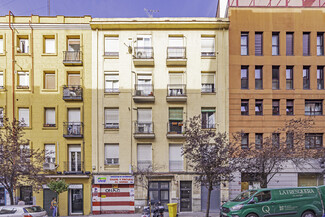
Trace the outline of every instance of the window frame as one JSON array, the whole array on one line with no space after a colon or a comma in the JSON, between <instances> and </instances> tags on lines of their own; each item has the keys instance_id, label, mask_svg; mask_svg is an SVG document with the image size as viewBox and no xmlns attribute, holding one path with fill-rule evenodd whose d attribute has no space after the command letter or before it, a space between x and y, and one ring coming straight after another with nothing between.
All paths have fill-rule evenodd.
<instances>
[{"instance_id":1,"label":"window frame","mask_svg":"<svg viewBox=\"0 0 325 217\"><path fill-rule=\"evenodd\" d=\"M255 56L263 56L263 32L255 32ZM260 41L257 40L258 37L260 37ZM260 47L260 50L256 49L259 47ZM261 52L256 52L259 51ZM259 45L258 43L259 41Z\"/></svg>"},{"instance_id":2,"label":"window frame","mask_svg":"<svg viewBox=\"0 0 325 217\"><path fill-rule=\"evenodd\" d=\"M278 32L272 32L272 56L279 56L280 54L280 33ZM275 42L276 42L274 45L273 40L274 36L276 40Z\"/></svg>"},{"instance_id":3,"label":"window frame","mask_svg":"<svg viewBox=\"0 0 325 217\"><path fill-rule=\"evenodd\" d=\"M248 149L249 147L249 133L241 133L241 149ZM244 141L247 140L247 142L245 143L242 142Z\"/></svg>"},{"instance_id":4,"label":"window frame","mask_svg":"<svg viewBox=\"0 0 325 217\"><path fill-rule=\"evenodd\" d=\"M120 40L118 35L108 35L104 36L104 56L109 56L118 57L120 52L120 50L119 46ZM109 45L110 43L111 40L111 43L117 43L117 47L111 46ZM113 49L111 49L111 47L115 48Z\"/></svg>"},{"instance_id":5,"label":"window frame","mask_svg":"<svg viewBox=\"0 0 325 217\"><path fill-rule=\"evenodd\" d=\"M248 116L249 114L249 99L241 99L241 115ZM242 109L243 105L246 109L247 107L246 111L243 112Z\"/></svg>"},{"instance_id":6,"label":"window frame","mask_svg":"<svg viewBox=\"0 0 325 217\"><path fill-rule=\"evenodd\" d=\"M120 80L119 72L105 72L104 75L104 93L110 94L119 93L120 91L120 84L119 80ZM106 85L110 86L109 83L112 83L112 88L107 87ZM117 80L113 78L109 79L109 77L116 77L117 79ZM117 88L114 87L117 86ZM109 82L106 82L107 81Z\"/></svg>"},{"instance_id":7,"label":"window frame","mask_svg":"<svg viewBox=\"0 0 325 217\"><path fill-rule=\"evenodd\" d=\"M262 90L263 88L263 66L255 66L255 90ZM258 72L260 73L260 77L258 80L256 77L256 73ZM260 88L257 88L258 85L257 85L260 81Z\"/></svg>"},{"instance_id":8,"label":"window frame","mask_svg":"<svg viewBox=\"0 0 325 217\"><path fill-rule=\"evenodd\" d=\"M105 108L104 111L104 128L107 129L119 129L119 123L120 125L119 120L120 122L119 118L120 114L119 113L119 108ZM112 114L114 114L112 113L117 114L117 118L116 116L113 118L117 119L117 123L112 120L107 120L107 116L109 116L105 113L107 112ZM110 121L112 122L109 122Z\"/></svg>"},{"instance_id":9,"label":"window frame","mask_svg":"<svg viewBox=\"0 0 325 217\"><path fill-rule=\"evenodd\" d=\"M286 115L294 115L294 100L292 99L287 99L286 102ZM292 105L287 104L290 102L292 102ZM292 112L289 111L293 110L292 111Z\"/></svg>"},{"instance_id":10,"label":"window frame","mask_svg":"<svg viewBox=\"0 0 325 217\"><path fill-rule=\"evenodd\" d=\"M286 32L286 56L294 56L294 32ZM290 41L288 37L290 35L292 35L292 39L291 44L292 49L291 52L288 48L288 44Z\"/></svg>"},{"instance_id":11,"label":"window frame","mask_svg":"<svg viewBox=\"0 0 325 217\"><path fill-rule=\"evenodd\" d=\"M306 133L305 136L305 148L308 149L315 149L322 148L323 146L323 133ZM318 146L317 143L317 137L320 138L320 143ZM313 144L311 145L310 145L309 141L313 140ZM309 143L308 145L306 144Z\"/></svg>"},{"instance_id":12,"label":"window frame","mask_svg":"<svg viewBox=\"0 0 325 217\"><path fill-rule=\"evenodd\" d=\"M240 42L241 48L241 56L248 56L249 54L249 32L241 32L241 38ZM245 38L245 40L246 44L242 44L242 39ZM246 53L243 52L243 48L246 48Z\"/></svg>"},{"instance_id":13,"label":"window frame","mask_svg":"<svg viewBox=\"0 0 325 217\"><path fill-rule=\"evenodd\" d=\"M110 166L119 165L120 163L120 150L119 143L105 143L104 146L104 165L106 166ZM118 156L113 158L114 157L109 158L106 154L107 154L106 149L111 149L107 147L111 147L109 146L116 148L117 145L117 148ZM111 159L110 163L109 161L108 163L107 159Z\"/></svg>"},{"instance_id":14,"label":"window frame","mask_svg":"<svg viewBox=\"0 0 325 217\"><path fill-rule=\"evenodd\" d=\"M272 102L272 115L275 116L279 116L280 114L280 100L278 99L273 99Z\"/></svg>"},{"instance_id":15,"label":"window frame","mask_svg":"<svg viewBox=\"0 0 325 217\"><path fill-rule=\"evenodd\" d=\"M279 90L280 88L280 67L278 66L272 66L272 90ZM277 75L276 77L274 73L277 73Z\"/></svg>"},{"instance_id":16,"label":"window frame","mask_svg":"<svg viewBox=\"0 0 325 217\"><path fill-rule=\"evenodd\" d=\"M302 36L303 44L302 48L303 52L303 56L310 56L310 32L303 32L303 38ZM307 42L306 46L305 43L305 36L307 37L308 35L308 38L306 38ZM306 47L307 50L305 50L305 45Z\"/></svg>"},{"instance_id":17,"label":"window frame","mask_svg":"<svg viewBox=\"0 0 325 217\"><path fill-rule=\"evenodd\" d=\"M286 90L293 90L294 88L294 67L292 66L287 66L286 69ZM290 75L288 78L288 72L289 70L289 75Z\"/></svg>"},{"instance_id":18,"label":"window frame","mask_svg":"<svg viewBox=\"0 0 325 217\"><path fill-rule=\"evenodd\" d=\"M303 66L303 89L306 90L310 90L310 66ZM306 75L305 73L306 71Z\"/></svg>"},{"instance_id":19,"label":"window frame","mask_svg":"<svg viewBox=\"0 0 325 217\"><path fill-rule=\"evenodd\" d=\"M323 90L324 88L324 66L317 66L317 89L319 90Z\"/></svg>"},{"instance_id":20,"label":"window frame","mask_svg":"<svg viewBox=\"0 0 325 217\"><path fill-rule=\"evenodd\" d=\"M241 89L249 89L249 67L247 66L241 66ZM243 72L246 72L246 77L243 76ZM244 87L244 85L242 84L246 84L247 86L248 87Z\"/></svg>"},{"instance_id":21,"label":"window frame","mask_svg":"<svg viewBox=\"0 0 325 217\"><path fill-rule=\"evenodd\" d=\"M323 100L313 100L305 99L305 116L319 116L323 115ZM308 104L312 104L314 108L314 110L306 111L306 107ZM320 106L320 111L316 111L317 105L315 104L319 104Z\"/></svg>"},{"instance_id":22,"label":"window frame","mask_svg":"<svg viewBox=\"0 0 325 217\"><path fill-rule=\"evenodd\" d=\"M215 36L201 36L201 57L215 57L216 55L216 43ZM203 51L203 49L202 45L203 45L202 41L205 40L209 40L207 39L212 40L213 40L213 48L210 49L213 51L207 51L209 52Z\"/></svg>"},{"instance_id":23,"label":"window frame","mask_svg":"<svg viewBox=\"0 0 325 217\"><path fill-rule=\"evenodd\" d=\"M43 127L56 127L56 111L55 107L45 107L44 110L44 122ZM48 116L47 110L54 110L54 118L52 117L54 119L54 123L48 123L48 118L47 114Z\"/></svg>"},{"instance_id":24,"label":"window frame","mask_svg":"<svg viewBox=\"0 0 325 217\"><path fill-rule=\"evenodd\" d=\"M263 109L264 111L263 106L263 99L255 99L255 115L258 116L263 116ZM258 106L260 109L260 111L257 111Z\"/></svg>"},{"instance_id":25,"label":"window frame","mask_svg":"<svg viewBox=\"0 0 325 217\"><path fill-rule=\"evenodd\" d=\"M202 129L215 129L216 127L216 109L214 108L201 108L201 114L202 120L201 125ZM213 119L214 124L213 122L212 125L209 123L210 118L209 120L210 115L211 116L215 117ZM207 110L212 110L210 111L205 111Z\"/></svg>"},{"instance_id":26,"label":"window frame","mask_svg":"<svg viewBox=\"0 0 325 217\"><path fill-rule=\"evenodd\" d=\"M255 149L262 149L263 147L263 133L255 133Z\"/></svg>"},{"instance_id":27,"label":"window frame","mask_svg":"<svg viewBox=\"0 0 325 217\"><path fill-rule=\"evenodd\" d=\"M316 53L317 51L317 56L324 56L324 32L317 32L316 41L317 47L316 51L317 49ZM319 40L318 39L320 36L320 42L322 43L318 44ZM320 54L319 52L320 50Z\"/></svg>"}]
</instances>

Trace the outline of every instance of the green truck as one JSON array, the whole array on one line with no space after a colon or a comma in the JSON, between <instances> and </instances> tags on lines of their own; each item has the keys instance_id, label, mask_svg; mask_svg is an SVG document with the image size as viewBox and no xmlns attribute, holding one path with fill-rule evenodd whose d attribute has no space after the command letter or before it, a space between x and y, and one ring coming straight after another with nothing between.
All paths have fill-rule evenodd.
<instances>
[{"instance_id":1,"label":"green truck","mask_svg":"<svg viewBox=\"0 0 325 217\"><path fill-rule=\"evenodd\" d=\"M222 205L220 215L222 217L275 217L279 216L292 217L322 217L324 214L325 192L325 186L320 186L318 187L305 187L273 189L265 189L249 190L241 193L234 199Z\"/></svg>"}]
</instances>

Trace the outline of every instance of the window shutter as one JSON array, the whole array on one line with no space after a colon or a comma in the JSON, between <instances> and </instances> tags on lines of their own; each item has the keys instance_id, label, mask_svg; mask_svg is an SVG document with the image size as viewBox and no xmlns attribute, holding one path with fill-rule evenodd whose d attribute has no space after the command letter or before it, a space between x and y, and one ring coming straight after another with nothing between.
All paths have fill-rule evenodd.
<instances>
[{"instance_id":1,"label":"window shutter","mask_svg":"<svg viewBox=\"0 0 325 217\"><path fill-rule=\"evenodd\" d=\"M287 33L286 36L286 55L293 55L293 33Z\"/></svg>"},{"instance_id":2,"label":"window shutter","mask_svg":"<svg viewBox=\"0 0 325 217\"><path fill-rule=\"evenodd\" d=\"M119 158L119 145L117 144L105 144L105 158Z\"/></svg>"},{"instance_id":3,"label":"window shutter","mask_svg":"<svg viewBox=\"0 0 325 217\"><path fill-rule=\"evenodd\" d=\"M4 38L0 38L0 53L4 53L3 39Z\"/></svg>"},{"instance_id":4,"label":"window shutter","mask_svg":"<svg viewBox=\"0 0 325 217\"><path fill-rule=\"evenodd\" d=\"M119 52L119 41L118 37L105 37L105 52Z\"/></svg>"},{"instance_id":5,"label":"window shutter","mask_svg":"<svg viewBox=\"0 0 325 217\"><path fill-rule=\"evenodd\" d=\"M152 161L152 151L151 144L142 144L144 145L138 144L137 149L137 160L140 161Z\"/></svg>"},{"instance_id":6,"label":"window shutter","mask_svg":"<svg viewBox=\"0 0 325 217\"><path fill-rule=\"evenodd\" d=\"M172 47L182 47L184 46L183 41L183 37L169 37L169 45L167 46Z\"/></svg>"},{"instance_id":7,"label":"window shutter","mask_svg":"<svg viewBox=\"0 0 325 217\"><path fill-rule=\"evenodd\" d=\"M45 89L55 89L55 74L51 73L46 73L45 76Z\"/></svg>"},{"instance_id":8,"label":"window shutter","mask_svg":"<svg viewBox=\"0 0 325 217\"><path fill-rule=\"evenodd\" d=\"M263 51L262 38L262 33L256 33L255 36L255 55L259 55L259 56L263 54L262 49Z\"/></svg>"},{"instance_id":9,"label":"window shutter","mask_svg":"<svg viewBox=\"0 0 325 217\"><path fill-rule=\"evenodd\" d=\"M56 163L52 161L55 161L55 144L45 144L45 158L50 158L51 162L52 163Z\"/></svg>"},{"instance_id":10,"label":"window shutter","mask_svg":"<svg viewBox=\"0 0 325 217\"><path fill-rule=\"evenodd\" d=\"M24 121L24 125L27 126L29 126L29 108L20 108L19 111L19 121Z\"/></svg>"},{"instance_id":11,"label":"window shutter","mask_svg":"<svg viewBox=\"0 0 325 217\"><path fill-rule=\"evenodd\" d=\"M76 86L80 85L80 74L68 74L68 85Z\"/></svg>"},{"instance_id":12,"label":"window shutter","mask_svg":"<svg viewBox=\"0 0 325 217\"><path fill-rule=\"evenodd\" d=\"M304 33L303 36L303 55L309 55L309 35L308 33Z\"/></svg>"},{"instance_id":13,"label":"window shutter","mask_svg":"<svg viewBox=\"0 0 325 217\"><path fill-rule=\"evenodd\" d=\"M119 123L119 109L105 109L105 123Z\"/></svg>"},{"instance_id":14,"label":"window shutter","mask_svg":"<svg viewBox=\"0 0 325 217\"><path fill-rule=\"evenodd\" d=\"M46 124L55 124L55 109L53 108L47 108L45 112L46 112Z\"/></svg>"},{"instance_id":15,"label":"window shutter","mask_svg":"<svg viewBox=\"0 0 325 217\"><path fill-rule=\"evenodd\" d=\"M182 121L183 119L183 108L169 108L169 120Z\"/></svg>"},{"instance_id":16,"label":"window shutter","mask_svg":"<svg viewBox=\"0 0 325 217\"><path fill-rule=\"evenodd\" d=\"M152 110L150 109L138 109L138 122L146 123L148 122L152 122Z\"/></svg>"},{"instance_id":17,"label":"window shutter","mask_svg":"<svg viewBox=\"0 0 325 217\"><path fill-rule=\"evenodd\" d=\"M80 122L80 109L69 109L68 112L68 121L71 122Z\"/></svg>"},{"instance_id":18,"label":"window shutter","mask_svg":"<svg viewBox=\"0 0 325 217\"><path fill-rule=\"evenodd\" d=\"M45 53L51 53L49 54L55 53L55 39L45 39Z\"/></svg>"},{"instance_id":19,"label":"window shutter","mask_svg":"<svg viewBox=\"0 0 325 217\"><path fill-rule=\"evenodd\" d=\"M214 84L215 82L215 74L213 73L202 73L201 76L202 82L201 80L202 84Z\"/></svg>"},{"instance_id":20,"label":"window shutter","mask_svg":"<svg viewBox=\"0 0 325 217\"><path fill-rule=\"evenodd\" d=\"M0 72L0 87L3 86L4 86L3 77L3 72Z\"/></svg>"},{"instance_id":21,"label":"window shutter","mask_svg":"<svg viewBox=\"0 0 325 217\"><path fill-rule=\"evenodd\" d=\"M182 145L180 144L173 144L169 146L169 160L172 161L182 161L183 157L182 159Z\"/></svg>"},{"instance_id":22,"label":"window shutter","mask_svg":"<svg viewBox=\"0 0 325 217\"><path fill-rule=\"evenodd\" d=\"M201 52L215 52L215 38L213 37L202 37L201 40Z\"/></svg>"},{"instance_id":23,"label":"window shutter","mask_svg":"<svg viewBox=\"0 0 325 217\"><path fill-rule=\"evenodd\" d=\"M169 81L170 79L169 83L172 84L183 84L183 73L169 73Z\"/></svg>"}]
</instances>

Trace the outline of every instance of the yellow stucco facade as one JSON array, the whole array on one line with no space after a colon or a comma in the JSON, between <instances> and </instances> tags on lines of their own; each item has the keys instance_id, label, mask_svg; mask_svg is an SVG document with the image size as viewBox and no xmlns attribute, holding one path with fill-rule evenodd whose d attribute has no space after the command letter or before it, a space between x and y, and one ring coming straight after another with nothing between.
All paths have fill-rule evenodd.
<instances>
[{"instance_id":1,"label":"yellow stucco facade","mask_svg":"<svg viewBox=\"0 0 325 217\"><path fill-rule=\"evenodd\" d=\"M91 210L90 196L91 192L91 177L87 172L91 172L91 112L91 45L92 38L89 23L92 17L66 17L62 16L52 17L45 17L35 16L27 17L5 16L0 18L0 46L3 42L3 50L0 50L0 74L3 78L3 84L0 84L0 109L3 109L3 115L11 119L14 117L20 120L24 119L26 123L25 132L25 138L30 140L30 147L43 149L47 146L55 152L46 168L49 178L62 178L71 186L68 192L63 193L60 197L59 211L60 215L69 215L75 213L89 214ZM49 195L43 191L29 195L29 190L18 188L15 196L28 199L28 203L32 203L49 208ZM76 198L82 198L78 210L72 206L71 199Z\"/></svg>"}]
</instances>

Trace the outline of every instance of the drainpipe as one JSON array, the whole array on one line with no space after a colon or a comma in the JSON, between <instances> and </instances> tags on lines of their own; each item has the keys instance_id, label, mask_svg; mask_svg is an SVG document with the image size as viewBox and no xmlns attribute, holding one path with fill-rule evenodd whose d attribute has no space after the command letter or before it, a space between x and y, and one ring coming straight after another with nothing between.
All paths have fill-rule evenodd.
<instances>
[{"instance_id":1,"label":"drainpipe","mask_svg":"<svg viewBox=\"0 0 325 217\"><path fill-rule=\"evenodd\" d=\"M14 15L10 10L9 13L9 28L11 29L12 33L12 101L13 111L13 119L15 119L15 60L14 39L14 30L11 25L11 14L13 18L14 16Z\"/></svg>"},{"instance_id":2,"label":"drainpipe","mask_svg":"<svg viewBox=\"0 0 325 217\"><path fill-rule=\"evenodd\" d=\"M32 14L31 16L31 20L29 21L29 25L31 29L31 40L30 38L31 44L30 42L31 48L31 55L32 61L31 76L31 88L33 94L34 92L34 61L33 46L33 29L31 25L32 21L31 22L32 18Z\"/></svg>"}]
</instances>

